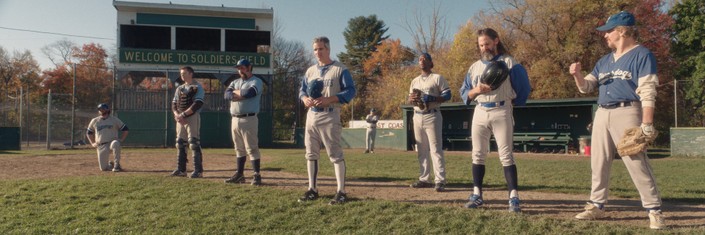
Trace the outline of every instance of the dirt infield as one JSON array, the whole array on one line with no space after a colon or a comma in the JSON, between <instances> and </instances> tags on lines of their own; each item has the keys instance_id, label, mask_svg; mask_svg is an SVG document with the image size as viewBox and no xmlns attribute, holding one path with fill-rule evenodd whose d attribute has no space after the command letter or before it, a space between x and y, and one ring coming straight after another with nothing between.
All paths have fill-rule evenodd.
<instances>
[{"instance_id":1,"label":"dirt infield","mask_svg":"<svg viewBox=\"0 0 705 235\"><path fill-rule=\"evenodd\" d=\"M123 165L124 172L116 173L99 171L94 154L23 157L9 156L3 157L3 164L0 164L0 179L49 179L70 176L99 176L121 174L169 175L175 164L174 154L151 155L147 156L125 153ZM385 182L358 180L348 180L346 190L351 198L356 200L381 199L422 204L443 205L451 207L462 207L472 189L465 186L449 187L446 192L437 193L431 189L411 189L408 185L392 182ZM588 195L579 195L522 191L520 195L522 200L522 210L525 215L550 217L564 219L572 219L575 214L581 211ZM648 227L648 217L638 200L612 198L607 206L608 218L601 220L608 223L643 226ZM667 219L667 224L672 228L701 227L705 226L705 205L679 204L665 203L663 209ZM279 171L267 170L265 161L262 174L264 187L275 187L305 191L307 184L306 176ZM204 179L221 182L231 176L234 171L234 163L232 155L209 155L204 165L205 170ZM506 190L490 190L484 192L485 209L502 211L507 209ZM321 197L332 197L335 191L335 179L331 177L321 177L319 181ZM246 176L251 175L246 171Z\"/></svg>"}]
</instances>

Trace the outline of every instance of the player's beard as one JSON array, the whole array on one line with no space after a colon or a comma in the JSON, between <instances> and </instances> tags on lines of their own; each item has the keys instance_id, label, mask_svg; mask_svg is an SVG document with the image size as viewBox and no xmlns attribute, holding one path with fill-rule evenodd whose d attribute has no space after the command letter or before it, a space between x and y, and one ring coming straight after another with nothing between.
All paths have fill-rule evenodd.
<instances>
[{"instance_id":1,"label":"player's beard","mask_svg":"<svg viewBox=\"0 0 705 235\"><path fill-rule=\"evenodd\" d=\"M496 54L496 49L494 48L490 49L488 49L481 53L481 59L485 61L489 61L493 59Z\"/></svg>"}]
</instances>

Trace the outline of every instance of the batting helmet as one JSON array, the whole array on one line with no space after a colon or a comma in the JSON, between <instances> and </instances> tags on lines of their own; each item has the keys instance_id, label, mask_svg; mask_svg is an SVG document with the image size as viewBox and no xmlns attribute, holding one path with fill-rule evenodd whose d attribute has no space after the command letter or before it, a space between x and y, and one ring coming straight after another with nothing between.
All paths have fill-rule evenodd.
<instances>
[{"instance_id":1,"label":"batting helmet","mask_svg":"<svg viewBox=\"0 0 705 235\"><path fill-rule=\"evenodd\" d=\"M501 61L490 61L482 74L480 79L481 83L485 84L490 86L492 90L495 90L501 86L504 81L508 78L509 74L509 70L505 62Z\"/></svg>"},{"instance_id":2,"label":"batting helmet","mask_svg":"<svg viewBox=\"0 0 705 235\"><path fill-rule=\"evenodd\" d=\"M96 107L100 110L101 109L106 110L110 110L109 106L107 105L109 104L103 103L100 104Z\"/></svg>"}]
</instances>

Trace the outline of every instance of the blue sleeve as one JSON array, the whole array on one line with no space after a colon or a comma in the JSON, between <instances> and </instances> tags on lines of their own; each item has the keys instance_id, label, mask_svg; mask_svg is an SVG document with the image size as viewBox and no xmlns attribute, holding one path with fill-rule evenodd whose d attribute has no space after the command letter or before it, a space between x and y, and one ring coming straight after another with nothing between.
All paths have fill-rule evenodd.
<instances>
[{"instance_id":1,"label":"blue sleeve","mask_svg":"<svg viewBox=\"0 0 705 235\"><path fill-rule=\"evenodd\" d=\"M123 125L120 129L120 131L129 131L129 129L127 125Z\"/></svg>"},{"instance_id":2,"label":"blue sleeve","mask_svg":"<svg viewBox=\"0 0 705 235\"><path fill-rule=\"evenodd\" d=\"M451 93L450 89L447 89L441 92L441 97L442 97L447 101L451 99Z\"/></svg>"},{"instance_id":3,"label":"blue sleeve","mask_svg":"<svg viewBox=\"0 0 705 235\"><path fill-rule=\"evenodd\" d=\"M305 96L310 96L307 93L308 88L307 87L307 79L305 78L303 78L301 82L301 87L299 93L299 99L303 98Z\"/></svg>"},{"instance_id":4,"label":"blue sleeve","mask_svg":"<svg viewBox=\"0 0 705 235\"><path fill-rule=\"evenodd\" d=\"M355 97L356 93L356 89L352 77L350 73L346 68L342 73L341 75L340 82L341 92L337 93L336 95L341 103L348 103Z\"/></svg>"},{"instance_id":5,"label":"blue sleeve","mask_svg":"<svg viewBox=\"0 0 705 235\"><path fill-rule=\"evenodd\" d=\"M241 96L246 99L254 97L257 95L258 91L256 87L251 87L245 90L244 89L244 93L241 93Z\"/></svg>"},{"instance_id":6,"label":"blue sleeve","mask_svg":"<svg viewBox=\"0 0 705 235\"><path fill-rule=\"evenodd\" d=\"M513 89L518 96L514 99L514 105L519 106L525 106L526 102L531 91L531 86L529 80L528 75L524 67L520 64L515 64L510 71L510 81Z\"/></svg>"},{"instance_id":7,"label":"blue sleeve","mask_svg":"<svg viewBox=\"0 0 705 235\"><path fill-rule=\"evenodd\" d=\"M468 95L469 91L473 89L472 83L471 80L471 74L469 73L467 73L462 85L460 89L460 94L464 104L469 105L470 102L472 102L472 100L468 100Z\"/></svg>"},{"instance_id":8,"label":"blue sleeve","mask_svg":"<svg viewBox=\"0 0 705 235\"><path fill-rule=\"evenodd\" d=\"M199 83L197 87L198 87L198 91L197 91L195 96L194 98L194 102L204 102L204 98L205 94L204 88L202 87L200 83Z\"/></svg>"}]
</instances>

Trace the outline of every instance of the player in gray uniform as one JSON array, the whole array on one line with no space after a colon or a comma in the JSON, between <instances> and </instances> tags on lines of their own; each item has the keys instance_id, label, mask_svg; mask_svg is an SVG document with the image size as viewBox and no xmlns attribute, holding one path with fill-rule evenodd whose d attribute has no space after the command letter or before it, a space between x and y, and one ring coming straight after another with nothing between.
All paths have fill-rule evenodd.
<instances>
[{"instance_id":1,"label":"player in gray uniform","mask_svg":"<svg viewBox=\"0 0 705 235\"><path fill-rule=\"evenodd\" d=\"M203 173L202 158L202 153L200 143L200 110L204 103L203 101L205 93L203 88L200 83L193 78L194 72L191 67L186 66L180 69L181 77L185 83L177 87L175 93L172 103L172 109L176 125L176 147L178 151L177 160L177 169L172 172L171 176L186 176L186 164L187 160L186 147L187 142L192 152L195 169L189 177L194 178L201 178Z\"/></svg>"},{"instance_id":2,"label":"player in gray uniform","mask_svg":"<svg viewBox=\"0 0 705 235\"><path fill-rule=\"evenodd\" d=\"M98 105L98 111L100 116L92 119L88 125L86 135L91 145L97 149L97 153L100 169L103 171L108 171L112 169L113 172L118 172L122 170L120 163L121 153L121 144L128 135L129 129L119 118L110 115L112 111L107 104L102 103ZM110 150L113 150L115 163L109 161ZM118 138L118 132L121 132L119 139Z\"/></svg>"},{"instance_id":3,"label":"player in gray uniform","mask_svg":"<svg viewBox=\"0 0 705 235\"><path fill-rule=\"evenodd\" d=\"M603 206L607 202L611 165L616 156L616 145L621 141L626 129L640 126L645 136L654 136L653 119L658 82L655 57L649 50L637 43L637 29L634 16L625 10L609 17L605 24L596 29L603 32L608 46L613 51L600 59L587 77L582 74L580 63L571 64L569 71L573 77L580 92L585 93L599 91L598 106L593 123L591 140L592 152L591 156L592 184L590 200L585 207L585 211L576 215L576 219L598 219L605 216ZM640 195L643 207L647 209L651 229L665 229L664 218L661 212L661 198L652 169L645 151L632 156L621 156L621 160L625 165Z\"/></svg>"},{"instance_id":4,"label":"player in gray uniform","mask_svg":"<svg viewBox=\"0 0 705 235\"><path fill-rule=\"evenodd\" d=\"M366 148L365 153L374 153L374 146L377 124L378 120L379 122L379 117L376 113L376 111L374 108L370 110L370 114L367 115L366 118L367 127L366 132Z\"/></svg>"},{"instance_id":5,"label":"player in gray uniform","mask_svg":"<svg viewBox=\"0 0 705 235\"><path fill-rule=\"evenodd\" d=\"M430 183L430 174L429 157L433 162L433 166L435 186L435 190L438 192L444 191L446 183L444 153L442 147L442 128L443 118L440 111L440 104L451 99L451 92L447 81L440 75L431 71L434 66L431 55L427 53L422 53L418 58L418 65L421 71L420 75L412 80L410 88L409 102L415 102L422 101L425 105L426 109L422 110L418 107L414 107L413 126L417 149L417 153L420 166L420 175L417 181L409 186L413 188L423 188L434 187L434 184ZM413 92L415 89L420 90L420 95Z\"/></svg>"},{"instance_id":6,"label":"player in gray uniform","mask_svg":"<svg viewBox=\"0 0 705 235\"><path fill-rule=\"evenodd\" d=\"M246 59L242 59L236 65L240 78L231 82L225 92L225 99L230 101L231 125L231 133L236 155L237 168L235 174L230 178L225 180L226 183L244 183L245 179L243 173L246 160L246 156L250 156L250 160L252 164L254 173L253 180L251 184L257 186L261 185L260 164L260 152L258 146L258 119L257 115L260 110L260 102L263 85L261 79L252 74L252 64Z\"/></svg>"},{"instance_id":7,"label":"player in gray uniform","mask_svg":"<svg viewBox=\"0 0 705 235\"><path fill-rule=\"evenodd\" d=\"M299 92L299 97L308 109L305 127L305 140L307 165L309 185L307 190L299 201L310 201L318 198L317 184L316 184L321 145L325 146L330 160L333 164L336 177L337 192L329 204L338 204L346 202L347 198L345 191L345 177L346 167L340 142L341 141L342 125L340 117L341 104L349 103L354 97L356 93L355 86L351 74L343 64L330 58L330 43L328 37L318 37L313 39L313 51L318 63L307 70Z\"/></svg>"},{"instance_id":8,"label":"player in gray uniform","mask_svg":"<svg viewBox=\"0 0 705 235\"><path fill-rule=\"evenodd\" d=\"M469 202L465 204L465 208L477 208L484 203L482 195L482 185L485 172L485 159L489 151L489 145L491 134L495 137L498 148L499 157L502 165L509 193L509 210L513 212L520 212L518 189L518 176L513 154L513 106L521 106L525 104L531 90L530 84L526 70L511 57L501 42L496 31L490 28L478 30L478 46L481 53L481 59L472 64L469 69L460 91L461 97L468 106L473 100L477 103L475 107L471 125L473 192L469 198ZM504 62L509 70L509 77L495 90L486 84L480 83L480 79L490 61Z\"/></svg>"}]
</instances>

